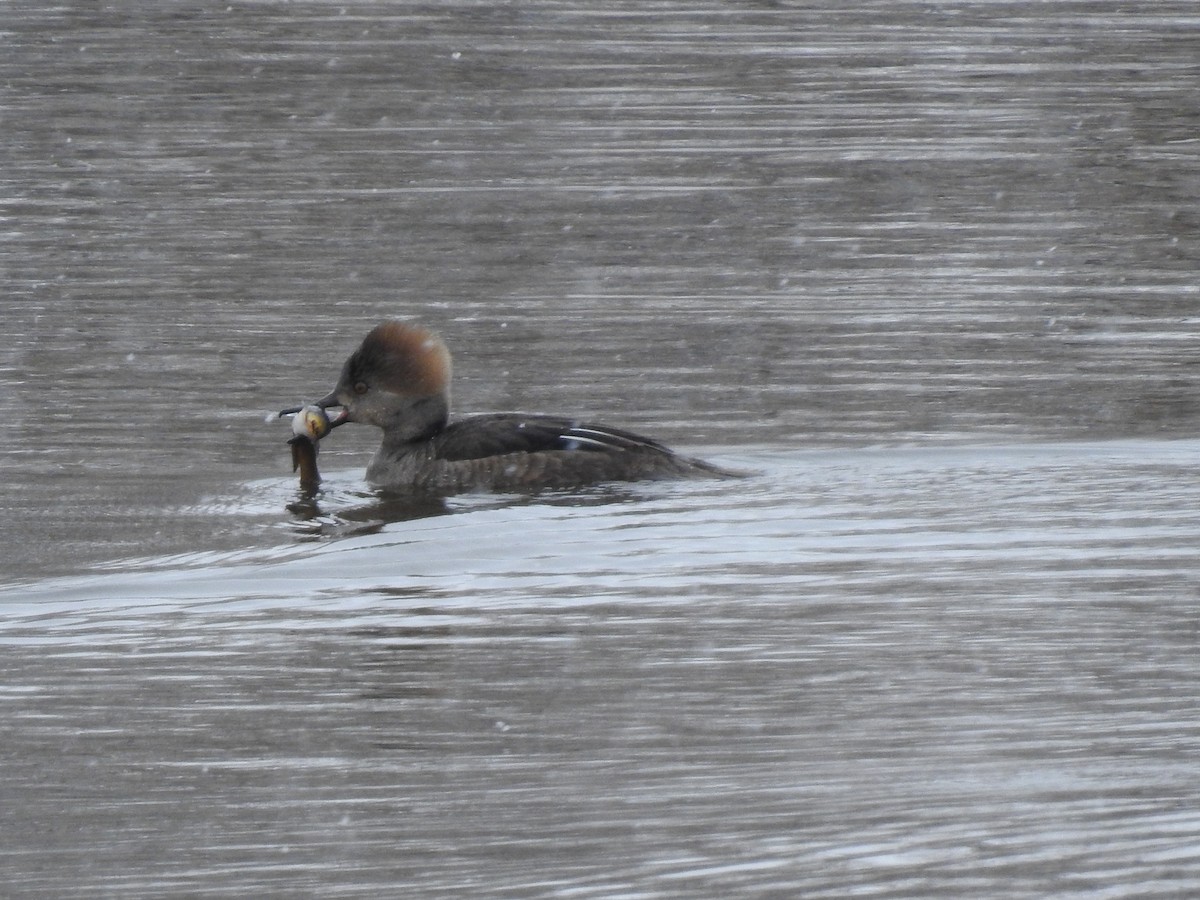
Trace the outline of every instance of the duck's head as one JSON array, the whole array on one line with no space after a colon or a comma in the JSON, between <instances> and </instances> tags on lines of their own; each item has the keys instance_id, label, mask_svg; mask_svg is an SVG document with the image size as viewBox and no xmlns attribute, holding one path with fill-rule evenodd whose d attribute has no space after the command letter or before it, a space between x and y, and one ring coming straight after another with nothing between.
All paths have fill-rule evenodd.
<instances>
[{"instance_id":1,"label":"duck's head","mask_svg":"<svg viewBox=\"0 0 1200 900\"><path fill-rule=\"evenodd\" d=\"M451 357L443 341L435 334L419 326L397 321L387 321L373 328L344 365L335 390L315 404L323 409L341 408L330 422L332 428L349 421L369 424L383 429L386 439L406 442L430 437L445 426L449 412L449 385L451 374Z\"/></svg>"}]
</instances>

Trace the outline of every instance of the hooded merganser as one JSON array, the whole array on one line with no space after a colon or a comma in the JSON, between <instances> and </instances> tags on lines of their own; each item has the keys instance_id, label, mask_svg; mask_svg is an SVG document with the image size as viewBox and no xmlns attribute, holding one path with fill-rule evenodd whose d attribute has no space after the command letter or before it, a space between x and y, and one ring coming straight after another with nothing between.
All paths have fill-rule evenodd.
<instances>
[{"instance_id":1,"label":"hooded merganser","mask_svg":"<svg viewBox=\"0 0 1200 900\"><path fill-rule=\"evenodd\" d=\"M449 494L474 490L501 491L572 487L604 482L731 474L700 460L680 456L656 441L626 431L555 416L512 414L484 414L449 423L450 354L440 337L420 326L389 320L373 328L345 363L335 390L315 404L322 409L341 408L329 421L330 429L351 421L374 425L383 431L382 444L367 468L366 480L381 489ZM295 407L279 415L299 412Z\"/></svg>"}]
</instances>

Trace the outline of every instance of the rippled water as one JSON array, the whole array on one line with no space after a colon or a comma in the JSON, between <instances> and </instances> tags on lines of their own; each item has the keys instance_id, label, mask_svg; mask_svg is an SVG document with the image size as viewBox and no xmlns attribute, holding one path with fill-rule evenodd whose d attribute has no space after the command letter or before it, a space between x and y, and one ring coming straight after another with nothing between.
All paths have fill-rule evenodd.
<instances>
[{"instance_id":1,"label":"rippled water","mask_svg":"<svg viewBox=\"0 0 1200 900\"><path fill-rule=\"evenodd\" d=\"M7 341L0 347L3 580L0 596L0 878L6 895L626 896L1191 896L1200 886L1197 627L1197 229L1200 16L1192 3L962 3L760 4L255 4L115 9L9 4L0 15L0 260ZM535 497L465 497L413 510L380 501L360 480L372 436L341 428L323 447L326 490L316 509L298 504L281 423L264 424L267 412L326 392L357 338L383 316L414 317L440 330L455 353L457 407L574 413L641 430L754 475L744 481L641 485Z\"/></svg>"}]
</instances>

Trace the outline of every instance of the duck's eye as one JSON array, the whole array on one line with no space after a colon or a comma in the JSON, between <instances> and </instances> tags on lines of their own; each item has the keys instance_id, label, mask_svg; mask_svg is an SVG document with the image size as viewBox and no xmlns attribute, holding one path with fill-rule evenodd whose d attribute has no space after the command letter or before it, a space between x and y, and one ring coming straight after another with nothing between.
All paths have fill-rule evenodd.
<instances>
[{"instance_id":1,"label":"duck's eye","mask_svg":"<svg viewBox=\"0 0 1200 900\"><path fill-rule=\"evenodd\" d=\"M354 383L353 390L358 395L362 395L368 392L368 385L362 381Z\"/></svg>"}]
</instances>

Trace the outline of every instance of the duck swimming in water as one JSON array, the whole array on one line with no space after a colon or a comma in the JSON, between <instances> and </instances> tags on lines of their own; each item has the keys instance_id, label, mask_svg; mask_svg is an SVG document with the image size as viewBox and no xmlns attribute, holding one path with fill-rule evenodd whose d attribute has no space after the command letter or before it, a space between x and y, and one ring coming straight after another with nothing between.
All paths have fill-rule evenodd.
<instances>
[{"instance_id":1,"label":"duck swimming in water","mask_svg":"<svg viewBox=\"0 0 1200 900\"><path fill-rule=\"evenodd\" d=\"M382 444L367 468L366 479L379 489L444 494L482 490L503 491L574 487L606 482L704 476L726 476L731 474L703 461L679 455L654 440L627 431L555 416L508 413L475 415L449 422L451 355L440 337L420 326L388 320L372 329L345 363L334 391L314 404L321 410L339 410L329 420L329 429L354 421L382 429ZM279 415L299 414L304 408L290 408Z\"/></svg>"}]
</instances>

